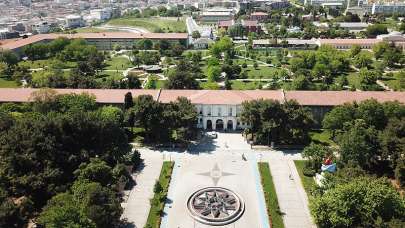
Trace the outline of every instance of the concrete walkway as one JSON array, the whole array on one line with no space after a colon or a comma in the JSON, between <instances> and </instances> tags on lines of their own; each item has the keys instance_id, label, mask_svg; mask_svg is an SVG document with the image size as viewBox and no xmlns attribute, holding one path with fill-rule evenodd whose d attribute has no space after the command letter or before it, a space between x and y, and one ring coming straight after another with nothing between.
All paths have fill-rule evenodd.
<instances>
[{"instance_id":1,"label":"concrete walkway","mask_svg":"<svg viewBox=\"0 0 405 228\"><path fill-rule=\"evenodd\" d=\"M269 163L278 199L281 212L284 213L283 220L286 228L309 228L316 227L312 221L308 207L308 199L295 166L292 158L287 155L283 156L274 156L263 158Z\"/></svg>"},{"instance_id":2,"label":"concrete walkway","mask_svg":"<svg viewBox=\"0 0 405 228\"><path fill-rule=\"evenodd\" d=\"M145 166L140 172L136 173L133 177L136 183L135 187L130 191L129 196L126 202L122 203L124 210L122 217L123 219L127 219L128 223L132 223L134 226L134 228L142 228L145 226L150 208L150 199L153 198L153 191L154 185L159 176L163 162L163 159L161 154L152 151L146 150L141 152L141 156L144 161Z\"/></svg>"}]
</instances>

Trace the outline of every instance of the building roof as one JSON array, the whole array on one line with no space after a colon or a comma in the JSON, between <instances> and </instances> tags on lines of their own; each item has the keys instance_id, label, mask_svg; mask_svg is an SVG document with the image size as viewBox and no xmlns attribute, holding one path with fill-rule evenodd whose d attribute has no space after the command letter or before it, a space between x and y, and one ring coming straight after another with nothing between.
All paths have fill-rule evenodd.
<instances>
[{"instance_id":1,"label":"building roof","mask_svg":"<svg viewBox=\"0 0 405 228\"><path fill-rule=\"evenodd\" d=\"M268 14L264 12L254 12L250 15L253 16L268 16Z\"/></svg>"},{"instance_id":2,"label":"building roof","mask_svg":"<svg viewBox=\"0 0 405 228\"><path fill-rule=\"evenodd\" d=\"M123 103L126 92L131 92L134 97L141 95L149 95L153 96L156 101L159 91L157 90L138 90L116 89L112 90L100 89L53 89L59 94L72 94L70 93L78 94L85 93L92 94L96 97L96 101L99 103L113 104L116 103ZM32 93L40 89L22 88L5 88L0 90L0 102L27 102L31 101Z\"/></svg>"},{"instance_id":3,"label":"building roof","mask_svg":"<svg viewBox=\"0 0 405 228\"><path fill-rule=\"evenodd\" d=\"M163 103L167 103L175 100L179 97L185 97L189 99L193 104L212 104L217 105L224 104L235 105L240 104L245 101L248 101L261 98L277 100L281 102L283 101L283 92L279 90L251 90L247 91L235 90L162 90L159 97L159 101Z\"/></svg>"},{"instance_id":4,"label":"building roof","mask_svg":"<svg viewBox=\"0 0 405 228\"><path fill-rule=\"evenodd\" d=\"M48 40L52 40L56 39L60 37L65 37L69 39L83 38L84 39L143 39L141 38L150 39L188 39L188 33L141 33L119 32L104 32L102 33L86 33L64 34L40 34L28 37L29 38L16 40L13 42L8 42L0 46L1 48L13 50L14 49L20 48L24 46L42 41Z\"/></svg>"},{"instance_id":5,"label":"building roof","mask_svg":"<svg viewBox=\"0 0 405 228\"><path fill-rule=\"evenodd\" d=\"M299 104L307 106L335 106L354 101L359 102L373 98L380 102L393 101L398 101L405 104L405 92L372 92L364 91L360 92L342 91L295 91L269 90L176 90L167 90L117 89L54 89L58 94L67 94L74 93L76 94L87 93L95 95L97 103L112 104L119 104L124 102L124 97L127 92L131 92L134 97L141 95L151 95L156 100L163 103L168 103L174 101L179 97L185 97L190 100L193 104L232 105L237 105L243 102L258 99L270 99L282 102L286 100L296 100ZM0 90L0 103L9 102L27 102L31 101L32 93L39 90L37 89L17 88L19 89L4 88Z\"/></svg>"},{"instance_id":6,"label":"building roof","mask_svg":"<svg viewBox=\"0 0 405 228\"><path fill-rule=\"evenodd\" d=\"M229 27L233 25L234 25L234 20L228 20L224 21L219 21L218 24L219 27Z\"/></svg>"},{"instance_id":7,"label":"building roof","mask_svg":"<svg viewBox=\"0 0 405 228\"><path fill-rule=\"evenodd\" d=\"M382 41L378 39L319 39L320 45L325 44L344 45L357 45L368 44L373 45L378 43Z\"/></svg>"},{"instance_id":8,"label":"building roof","mask_svg":"<svg viewBox=\"0 0 405 228\"><path fill-rule=\"evenodd\" d=\"M365 91L287 91L285 95L286 100L296 100L299 104L309 106L332 106L341 105L345 103L358 102L373 98L380 102L393 101L398 101L405 105L405 92L387 92Z\"/></svg>"},{"instance_id":9,"label":"building roof","mask_svg":"<svg viewBox=\"0 0 405 228\"><path fill-rule=\"evenodd\" d=\"M243 20L242 23L243 26L255 27L258 26L258 21L256 20Z\"/></svg>"}]
</instances>

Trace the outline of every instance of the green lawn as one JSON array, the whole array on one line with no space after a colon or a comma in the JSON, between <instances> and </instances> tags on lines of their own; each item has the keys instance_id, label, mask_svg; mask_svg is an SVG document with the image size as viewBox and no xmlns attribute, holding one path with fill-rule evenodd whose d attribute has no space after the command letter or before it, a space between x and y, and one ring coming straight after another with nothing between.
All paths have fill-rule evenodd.
<instances>
[{"instance_id":1,"label":"green lawn","mask_svg":"<svg viewBox=\"0 0 405 228\"><path fill-rule=\"evenodd\" d=\"M315 184L313 177L309 177L304 175L303 172L303 170L305 166L308 161L304 160L294 160L295 165L297 169L299 175L304 188L307 193L308 196L310 196L310 191Z\"/></svg>"},{"instance_id":2,"label":"green lawn","mask_svg":"<svg viewBox=\"0 0 405 228\"><path fill-rule=\"evenodd\" d=\"M258 89L259 85L259 82L246 82L233 80L232 82L231 80L232 85L232 89L235 90L253 90Z\"/></svg>"},{"instance_id":3,"label":"green lawn","mask_svg":"<svg viewBox=\"0 0 405 228\"><path fill-rule=\"evenodd\" d=\"M218 83L214 82L200 82L200 87L203 89L212 90L216 90L220 89L220 85L219 87Z\"/></svg>"},{"instance_id":4,"label":"green lawn","mask_svg":"<svg viewBox=\"0 0 405 228\"><path fill-rule=\"evenodd\" d=\"M83 27L85 28L80 28L74 29L75 32L82 33L95 33L112 32L119 32L119 30L110 29L106 29L91 27Z\"/></svg>"},{"instance_id":5,"label":"green lawn","mask_svg":"<svg viewBox=\"0 0 405 228\"><path fill-rule=\"evenodd\" d=\"M312 142L325 145L328 146L335 145L331 138L332 136L330 132L325 130L312 130L314 131L310 131L309 134L311 138Z\"/></svg>"},{"instance_id":6,"label":"green lawn","mask_svg":"<svg viewBox=\"0 0 405 228\"><path fill-rule=\"evenodd\" d=\"M259 79L260 77L264 79L268 79L273 77L275 72L279 71L279 69L272 67L264 66L260 66L257 68L255 68L250 66L245 69L248 73L248 78L254 78Z\"/></svg>"},{"instance_id":7,"label":"green lawn","mask_svg":"<svg viewBox=\"0 0 405 228\"><path fill-rule=\"evenodd\" d=\"M128 17L124 17L120 18L113 19L108 22L108 25L125 26L131 26L145 29L151 32L156 32L160 30L167 33L172 32L186 32L186 26L184 18L169 18L171 19L165 18L161 18L157 17L151 18L142 18Z\"/></svg>"},{"instance_id":8,"label":"green lawn","mask_svg":"<svg viewBox=\"0 0 405 228\"><path fill-rule=\"evenodd\" d=\"M165 161L163 164L161 172L158 181L161 187L160 191L156 191L157 189L155 184L154 192L155 192L153 199L150 200L151 206L145 227L146 228L159 228L160 226L161 220L161 216L163 212L164 207L167 195L173 169L174 165L174 162Z\"/></svg>"},{"instance_id":9,"label":"green lawn","mask_svg":"<svg viewBox=\"0 0 405 228\"><path fill-rule=\"evenodd\" d=\"M270 223L272 228L282 228L285 226L284 225L278 202L277 194L276 193L275 188L270 169L268 163L258 163L259 170L261 178L261 182L263 189L264 192L267 209L269 216Z\"/></svg>"},{"instance_id":10,"label":"green lawn","mask_svg":"<svg viewBox=\"0 0 405 228\"><path fill-rule=\"evenodd\" d=\"M77 63L78 62L64 61L60 61L53 59L46 59L42 60L38 60L32 61L28 60L26 61L22 61L18 63L21 66L27 67L30 69L47 68L45 67L55 66L55 64L58 64L58 68L63 69L73 68L76 67Z\"/></svg>"},{"instance_id":11,"label":"green lawn","mask_svg":"<svg viewBox=\"0 0 405 228\"><path fill-rule=\"evenodd\" d=\"M128 58L124 57L123 57L118 56L114 57L110 60L108 60L105 62L106 66L104 69L107 70L125 70L131 67L135 67L134 66Z\"/></svg>"},{"instance_id":12,"label":"green lawn","mask_svg":"<svg viewBox=\"0 0 405 228\"><path fill-rule=\"evenodd\" d=\"M405 85L402 85L401 87L401 83L398 77L397 78L397 74L394 74L394 77L384 77L382 80L388 87L396 91L405 91Z\"/></svg>"},{"instance_id":13,"label":"green lawn","mask_svg":"<svg viewBox=\"0 0 405 228\"><path fill-rule=\"evenodd\" d=\"M360 78L357 73L350 73L347 77L349 86L353 88L353 87L356 88L360 88Z\"/></svg>"},{"instance_id":14,"label":"green lawn","mask_svg":"<svg viewBox=\"0 0 405 228\"><path fill-rule=\"evenodd\" d=\"M16 81L12 80L10 80L3 78L0 77L0 88L15 88L19 87Z\"/></svg>"}]
</instances>

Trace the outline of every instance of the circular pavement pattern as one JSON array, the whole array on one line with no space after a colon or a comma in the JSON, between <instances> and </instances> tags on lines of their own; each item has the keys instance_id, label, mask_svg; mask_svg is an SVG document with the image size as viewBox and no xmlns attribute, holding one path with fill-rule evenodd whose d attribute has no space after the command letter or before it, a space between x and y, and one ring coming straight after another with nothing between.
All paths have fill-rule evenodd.
<instances>
[{"instance_id":1,"label":"circular pavement pattern","mask_svg":"<svg viewBox=\"0 0 405 228\"><path fill-rule=\"evenodd\" d=\"M234 222L241 217L244 211L245 207L244 203L240 196L234 192L228 189L219 187L207 187L199 190L193 193L189 198L187 204L188 209L192 217L196 220L202 223L207 225L220 226L229 224Z\"/></svg>"}]
</instances>

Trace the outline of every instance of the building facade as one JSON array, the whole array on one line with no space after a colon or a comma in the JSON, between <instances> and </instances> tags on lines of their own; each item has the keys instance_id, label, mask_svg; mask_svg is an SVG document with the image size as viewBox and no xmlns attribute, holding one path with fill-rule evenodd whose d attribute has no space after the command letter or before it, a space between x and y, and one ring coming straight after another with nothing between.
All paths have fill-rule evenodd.
<instances>
[{"instance_id":1,"label":"building facade","mask_svg":"<svg viewBox=\"0 0 405 228\"><path fill-rule=\"evenodd\" d=\"M135 97L142 95L148 95L153 97L153 99L164 104L176 101L180 97L185 97L194 105L198 114L198 123L197 127L207 130L242 130L250 125L241 121L242 106L243 102L261 99L269 99L282 103L293 100L302 106L308 108L312 113L317 124L320 124L326 113L336 106L354 102L360 102L370 99L374 99L380 102L396 101L405 104L405 92L349 91L294 91L272 90L252 90L248 91L236 90L173 90L113 89L108 90L102 89L53 89L59 94L69 94L73 93L78 94L86 93L94 95L97 103L103 105L115 105L122 106L124 101L125 94L129 92ZM12 89L2 88L0 91L0 103L12 102L17 103L28 102L32 101L32 93L39 90L27 88Z\"/></svg>"}]
</instances>

